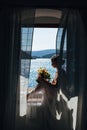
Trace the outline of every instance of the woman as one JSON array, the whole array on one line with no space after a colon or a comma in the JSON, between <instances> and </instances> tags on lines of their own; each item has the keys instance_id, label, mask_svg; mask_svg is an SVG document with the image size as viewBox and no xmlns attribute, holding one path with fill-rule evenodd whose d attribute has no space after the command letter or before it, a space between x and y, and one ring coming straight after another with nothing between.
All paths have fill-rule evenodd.
<instances>
[{"instance_id":1,"label":"woman","mask_svg":"<svg viewBox=\"0 0 87 130\"><path fill-rule=\"evenodd\" d=\"M37 87L36 86L35 91L41 90L43 88L45 92L44 95L45 95L44 98L45 96L44 100L44 104L50 106L49 109L50 107L51 115L52 113L55 118L56 116L56 109L60 115L61 114L60 101L59 102L56 100L61 100L57 98L60 98L60 88L62 92L66 95L67 92L66 89L67 91L66 86L66 74L64 68L63 70L61 66L64 65L65 61L64 59L60 59L60 56L58 55L54 55L53 57L52 55L51 62L52 66L57 69L56 70L56 71L54 79L53 78L52 82L50 82L46 80L39 75L37 81L39 83ZM60 69L61 67L61 71Z\"/></svg>"},{"instance_id":2,"label":"woman","mask_svg":"<svg viewBox=\"0 0 87 130\"><path fill-rule=\"evenodd\" d=\"M65 62L65 60L64 59L60 60L60 56L58 55L54 55L53 57L52 55L51 62L52 66L57 69L56 70L56 71L54 79L53 78L52 82L50 82L45 79L40 75L38 75L38 77L36 81L38 82L38 84L35 88L31 93L41 90L42 88L46 89L51 88L51 89L56 88L58 89L59 87L59 83L60 81L58 80L59 78L59 68L61 64L62 66ZM63 85L62 81L63 83L62 79L63 80L62 78L66 76L65 75L64 76L65 72L62 68L61 70L61 78L60 77L61 82L60 84L62 83ZM31 94L28 94L27 97L28 100L28 96Z\"/></svg>"},{"instance_id":3,"label":"woman","mask_svg":"<svg viewBox=\"0 0 87 130\"><path fill-rule=\"evenodd\" d=\"M63 77L65 77L65 72L62 68L61 70L61 74L58 72L60 72L59 70L60 66L64 64L65 63L64 59L60 60L60 56L58 55L54 55L53 57L52 55L51 62L52 66L57 69L56 70L56 71L54 79L53 78L52 82L50 82L45 79L40 75L39 74L37 80L38 84L35 88L31 93L27 94L27 99L28 99L30 95L35 93L36 92L43 90L44 92L44 96L43 105L48 106L50 110L52 115L55 117L56 115L56 106L57 94L61 84L62 84L63 87L63 84L65 85L65 83L63 83L64 78L63 80Z\"/></svg>"},{"instance_id":4,"label":"woman","mask_svg":"<svg viewBox=\"0 0 87 130\"><path fill-rule=\"evenodd\" d=\"M55 76L52 81L53 82L50 82L46 80L42 77L41 76L41 75L38 76L37 81L39 84L40 85L45 87L45 85L50 87L51 88L55 88L59 89L61 85L62 89L63 87L66 83L64 82L66 81L65 78L66 78L65 74L66 74L64 70L62 68L60 71L61 66L65 63L65 60L63 59L61 60L59 55L54 55L51 59L51 63L54 68L56 68L56 71ZM36 90L37 92L37 87Z\"/></svg>"},{"instance_id":5,"label":"woman","mask_svg":"<svg viewBox=\"0 0 87 130\"><path fill-rule=\"evenodd\" d=\"M52 129L57 130L55 129L64 130L70 130L69 127L69 125L67 121L68 121L68 113L67 115L68 111L69 111L66 103L60 95L60 100L58 100L58 96L60 91L59 92L60 88L61 88L64 93L66 90L66 77L65 72L62 68L60 71L61 66L65 63L65 60L63 59L61 60L59 55L56 55L51 58L51 63L54 68L56 68L56 71L54 79L50 82L45 79L40 75L38 76L37 80L38 84L35 89L36 90L32 91L28 96L27 94L27 99L31 94L35 94L33 93L43 90L44 92L44 98L41 109L42 116L41 120L43 120L42 123L45 128L43 129L46 130L54 130ZM39 115L39 112L38 113Z\"/></svg>"}]
</instances>

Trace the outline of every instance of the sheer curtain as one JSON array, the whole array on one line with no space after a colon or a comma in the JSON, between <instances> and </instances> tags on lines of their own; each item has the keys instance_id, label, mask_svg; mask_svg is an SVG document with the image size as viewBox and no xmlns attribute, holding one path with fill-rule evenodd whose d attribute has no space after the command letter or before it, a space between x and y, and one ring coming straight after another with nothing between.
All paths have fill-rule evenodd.
<instances>
[{"instance_id":1,"label":"sheer curtain","mask_svg":"<svg viewBox=\"0 0 87 130\"><path fill-rule=\"evenodd\" d=\"M35 9L21 8L20 11L21 19L20 34L21 36L20 43L21 41L20 52L19 69L19 78L18 82L19 80L17 87L18 88L17 92L16 113L16 118L15 129L27 129L26 121L27 119L27 103L26 96L28 92L29 84L30 69L31 63L31 59L32 45L33 37L34 23Z\"/></svg>"},{"instance_id":2,"label":"sheer curtain","mask_svg":"<svg viewBox=\"0 0 87 130\"><path fill-rule=\"evenodd\" d=\"M58 46L59 42L59 36L62 31L60 43L60 54L61 58L64 57L64 44L66 44L66 56L65 54L66 62L66 69L67 79L67 83L66 88L67 92L66 94L65 92L66 98L68 93L69 99L69 101L67 102L71 107L71 109L74 103L73 113L71 114L74 114L74 110L77 113L73 116L75 116L76 115L76 119L73 117L73 129L77 129L80 130L82 125L81 122L83 106L82 107L83 102L83 98L84 88L83 84L85 84L85 65L85 49L84 47L86 43L86 37L84 25L80 15L79 10L75 9L64 9L63 12L62 18L60 23L58 32L57 41L57 45L55 46ZM61 65L60 67L60 74L61 72ZM60 108L61 110L61 106L60 104ZM74 109L74 108L77 109L75 110ZM63 28L62 30L60 29ZM73 101L75 102L70 102ZM76 106L74 105L76 104ZM78 107L76 108L74 107ZM61 86L60 87L61 89ZM71 110L72 112L72 109Z\"/></svg>"}]
</instances>

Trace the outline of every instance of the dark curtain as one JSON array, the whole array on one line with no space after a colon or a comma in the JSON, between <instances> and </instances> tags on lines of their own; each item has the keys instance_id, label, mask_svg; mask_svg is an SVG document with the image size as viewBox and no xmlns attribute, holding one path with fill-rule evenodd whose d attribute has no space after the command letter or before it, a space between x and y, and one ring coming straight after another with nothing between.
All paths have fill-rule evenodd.
<instances>
[{"instance_id":1,"label":"dark curtain","mask_svg":"<svg viewBox=\"0 0 87 130\"><path fill-rule=\"evenodd\" d=\"M1 77L0 94L0 116L1 122L0 120L1 128L1 129L6 130L13 130L15 126L15 120L16 104L17 86L18 80L19 64L20 44L20 16L19 9L13 8L9 7L11 8L0 8L0 45L1 45L0 49L1 63L1 68L0 66L1 72Z\"/></svg>"},{"instance_id":2,"label":"dark curtain","mask_svg":"<svg viewBox=\"0 0 87 130\"><path fill-rule=\"evenodd\" d=\"M61 38L61 39L60 43L59 42L59 36L58 34L57 41L57 46L60 44L60 55L61 58L64 57L64 45L66 42L66 56L65 54L66 64L67 84L65 90L67 91L66 96L69 96L69 99L71 99L75 97L78 97L77 108L76 130L80 130L82 126L82 120L81 120L83 116L82 117L83 105L83 96L85 88L85 78L86 68L85 63L86 65L85 47L87 41L86 37L85 28L81 17L80 14L79 10L75 9L64 9L63 12L61 21L59 27L58 33L59 35L62 31ZM61 65L60 67L60 74L61 72ZM63 28L62 30L61 32L61 28ZM58 51L57 52L58 54Z\"/></svg>"}]
</instances>

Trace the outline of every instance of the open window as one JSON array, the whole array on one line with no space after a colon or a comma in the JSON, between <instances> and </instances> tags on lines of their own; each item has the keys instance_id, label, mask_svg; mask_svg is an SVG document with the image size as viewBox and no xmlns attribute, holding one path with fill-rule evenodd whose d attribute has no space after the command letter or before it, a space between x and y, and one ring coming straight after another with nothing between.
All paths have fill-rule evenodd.
<instances>
[{"instance_id":1,"label":"open window","mask_svg":"<svg viewBox=\"0 0 87 130\"><path fill-rule=\"evenodd\" d=\"M43 60L45 60L45 57L47 58L49 58L49 62L48 62L49 65L48 68L51 70L52 67L51 67L50 59L53 53L53 55L56 54L56 35L57 35L58 25L61 17L61 10L54 10L54 9L36 9L35 12L34 12L34 10L33 11L32 10L30 11L30 15L29 15L29 10L27 10L25 9L22 14L22 27L21 27L21 76L20 76L20 110L19 111L20 114L18 115L23 116L26 115L26 95L30 89L32 89L32 87L35 87L36 86L36 73L37 73L37 70L40 65L39 66L37 65L37 67L36 70L32 70L32 65L33 63L32 62L35 62L34 59L39 58L39 60L41 59L41 53L43 53L43 52L36 52L35 51L33 52L33 48L35 48L35 46L37 46L39 49L38 51L40 51L40 48L41 50L45 50L43 49L42 43L38 43L38 45L34 45L37 44L37 43L35 43L35 37L38 39L41 39L41 34L40 33L42 32L43 29L43 34L42 34L43 36L42 36L42 41L37 41L37 42L43 42L43 40L45 40L45 42L46 42L46 38L44 39L44 37L48 37L47 40L49 39L49 41L47 41L47 43L46 43L47 45L44 46L46 50L46 51L44 51L44 54L42 55ZM50 35L49 34L51 33L51 38L53 37L52 41L50 41ZM47 35L45 33L46 30L48 32ZM33 14L35 18L32 18ZM54 33L54 35L52 35L52 32ZM38 37L37 36L35 36L38 33ZM42 67L45 64L41 65ZM54 69L52 72L55 71ZM52 41L55 43L52 43ZM49 44L52 43L52 45ZM50 66L51 68L49 68L49 66ZM39 31L37 31L38 29ZM52 48L52 46L54 47ZM48 51L47 49L49 49ZM45 55L47 55L47 57ZM34 63L35 65L36 63ZM44 67L46 67L46 65ZM34 74L32 75L32 73ZM33 77L34 77L34 80ZM30 85L30 88L29 88ZM31 21L32 20L32 22Z\"/></svg>"},{"instance_id":2,"label":"open window","mask_svg":"<svg viewBox=\"0 0 87 130\"><path fill-rule=\"evenodd\" d=\"M20 118L24 117L25 115L26 120L31 122L30 119L28 118L32 115L28 115L30 110L31 112L32 110L32 114L34 117L37 110L35 109L37 108L33 109L31 108L30 103L36 104L37 105L39 101L39 105L40 105L40 101L39 98L43 98L41 96L37 95L36 99L32 98L33 99L29 99L29 102L26 101L26 97L27 93L32 90L32 87L35 87L36 83L35 78L36 80L37 74L36 76L37 70L40 66L43 67L49 67L47 68L50 72L51 73L52 71L52 77L53 75L55 70L52 70L51 66L50 61L51 56L55 54L61 54L62 56L65 60L66 61L63 67L67 73L67 78L70 84L68 85L72 87L66 88L69 89L70 95L69 102L68 99L61 91L61 94L66 102L69 109L72 113L70 117L71 119L72 117L72 122L70 122L71 128L74 130L76 130L77 110L78 96L74 94L73 86L75 85L74 74L75 70L75 61L74 63L75 57L75 46L73 45L68 44L69 41L67 41L71 39L67 38L68 36L68 30L64 32L64 29L62 24L60 24L61 22L62 13L62 9L57 10L51 9L38 9L34 10L24 9L23 13L22 11L21 24L21 48L20 67L20 84L19 86L20 90L18 98L19 98L19 114ZM43 50L43 46L41 41L40 44L37 45L40 50L38 51L33 51L34 45L38 43L34 43L35 35L38 33L37 30L41 30L40 31L38 35L38 39L40 39L41 37L41 31L44 30L47 32L49 30L53 31L51 32L49 32L46 36L48 35L49 38L49 42L47 42L47 45L49 45L49 48L44 48L49 50ZM51 47L51 33L55 30L53 39L54 38L55 39L54 44L55 49ZM44 33L42 39L42 41L44 40L45 32ZM65 35L62 40L62 43L61 40L62 35ZM36 100L38 97L38 101L37 102ZM32 102L34 102L34 99L36 102L34 103ZM70 69L71 67L71 71L70 73ZM50 33L50 37L48 34L49 34ZM31 125L33 123L29 124ZM37 124L36 127L37 129Z\"/></svg>"}]
</instances>

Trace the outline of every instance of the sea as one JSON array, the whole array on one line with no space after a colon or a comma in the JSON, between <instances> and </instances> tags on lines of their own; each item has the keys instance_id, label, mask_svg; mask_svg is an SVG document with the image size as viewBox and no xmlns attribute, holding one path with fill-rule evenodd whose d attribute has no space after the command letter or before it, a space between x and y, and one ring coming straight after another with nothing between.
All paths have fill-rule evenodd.
<instances>
[{"instance_id":1,"label":"sea","mask_svg":"<svg viewBox=\"0 0 87 130\"><path fill-rule=\"evenodd\" d=\"M43 59L45 58L38 58L40 59L36 58L38 59L32 59L31 62L30 70L29 81L29 87L35 87L37 84L36 80L38 75L38 69L41 67L45 67L48 71L50 74L50 78L51 76L50 81L54 78L56 70L56 69L52 67L51 63L51 59L49 58Z\"/></svg>"}]
</instances>

